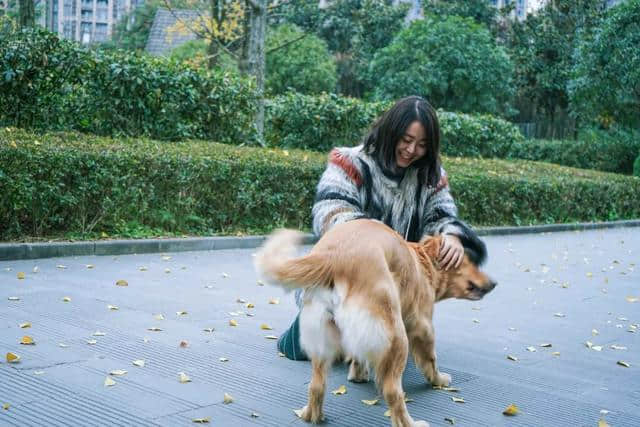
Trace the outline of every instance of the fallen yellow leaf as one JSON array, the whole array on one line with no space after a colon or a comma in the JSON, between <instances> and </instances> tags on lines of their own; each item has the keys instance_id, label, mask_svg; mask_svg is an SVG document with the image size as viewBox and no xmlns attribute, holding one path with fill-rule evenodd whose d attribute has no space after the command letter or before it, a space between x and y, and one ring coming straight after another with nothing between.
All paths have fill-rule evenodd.
<instances>
[{"instance_id":1,"label":"fallen yellow leaf","mask_svg":"<svg viewBox=\"0 0 640 427\"><path fill-rule=\"evenodd\" d=\"M455 423L455 418L449 417L445 417L444 420L448 422L452 425L456 424Z\"/></svg>"},{"instance_id":2,"label":"fallen yellow leaf","mask_svg":"<svg viewBox=\"0 0 640 427\"><path fill-rule=\"evenodd\" d=\"M262 323L264 324L261 324L260 328L263 330L272 330L273 328L267 324L266 323Z\"/></svg>"},{"instance_id":3,"label":"fallen yellow leaf","mask_svg":"<svg viewBox=\"0 0 640 427\"><path fill-rule=\"evenodd\" d=\"M63 298L63 302L71 302L71 297L66 296L64 297Z\"/></svg>"},{"instance_id":4,"label":"fallen yellow leaf","mask_svg":"<svg viewBox=\"0 0 640 427\"><path fill-rule=\"evenodd\" d=\"M260 286L264 286L264 282L261 280L257 280L257 285Z\"/></svg>"},{"instance_id":5,"label":"fallen yellow leaf","mask_svg":"<svg viewBox=\"0 0 640 427\"><path fill-rule=\"evenodd\" d=\"M175 313L179 316L183 315L187 315L188 313L185 311L179 311Z\"/></svg>"},{"instance_id":6,"label":"fallen yellow leaf","mask_svg":"<svg viewBox=\"0 0 640 427\"><path fill-rule=\"evenodd\" d=\"M560 356L560 352L552 352L552 355L555 356Z\"/></svg>"},{"instance_id":7,"label":"fallen yellow leaf","mask_svg":"<svg viewBox=\"0 0 640 427\"><path fill-rule=\"evenodd\" d=\"M113 386L117 383L114 380L109 377L106 377L105 382L104 380L104 385L105 387L109 386Z\"/></svg>"},{"instance_id":8,"label":"fallen yellow leaf","mask_svg":"<svg viewBox=\"0 0 640 427\"><path fill-rule=\"evenodd\" d=\"M122 279L121 279L116 282L117 287L118 286L128 286L128 282L126 280Z\"/></svg>"},{"instance_id":9,"label":"fallen yellow leaf","mask_svg":"<svg viewBox=\"0 0 640 427\"><path fill-rule=\"evenodd\" d=\"M191 379L183 372L179 372L178 374L180 383L184 383L191 382Z\"/></svg>"},{"instance_id":10,"label":"fallen yellow leaf","mask_svg":"<svg viewBox=\"0 0 640 427\"><path fill-rule=\"evenodd\" d=\"M32 337L28 336L23 336L21 342L20 340L20 344L25 345L35 345L35 342Z\"/></svg>"},{"instance_id":11,"label":"fallen yellow leaf","mask_svg":"<svg viewBox=\"0 0 640 427\"><path fill-rule=\"evenodd\" d=\"M135 360L131 363L133 363L133 365L140 367L144 367L145 365L145 361L143 360Z\"/></svg>"},{"instance_id":12,"label":"fallen yellow leaf","mask_svg":"<svg viewBox=\"0 0 640 427\"><path fill-rule=\"evenodd\" d=\"M109 305L106 307L110 310L116 311L114 310L119 310L119 307L114 305Z\"/></svg>"},{"instance_id":13,"label":"fallen yellow leaf","mask_svg":"<svg viewBox=\"0 0 640 427\"><path fill-rule=\"evenodd\" d=\"M194 423L201 423L201 424L205 423L209 423L211 419L210 417L207 417L203 418L196 418L191 421Z\"/></svg>"},{"instance_id":14,"label":"fallen yellow leaf","mask_svg":"<svg viewBox=\"0 0 640 427\"><path fill-rule=\"evenodd\" d=\"M223 278L228 278L229 276L228 274L223 272L222 275Z\"/></svg>"},{"instance_id":15,"label":"fallen yellow leaf","mask_svg":"<svg viewBox=\"0 0 640 427\"><path fill-rule=\"evenodd\" d=\"M5 402L2 406L3 411L4 410L8 410L10 408L10 404L6 403Z\"/></svg>"},{"instance_id":16,"label":"fallen yellow leaf","mask_svg":"<svg viewBox=\"0 0 640 427\"><path fill-rule=\"evenodd\" d=\"M139 269L139 271L146 271L149 269L145 266L140 266Z\"/></svg>"},{"instance_id":17,"label":"fallen yellow leaf","mask_svg":"<svg viewBox=\"0 0 640 427\"><path fill-rule=\"evenodd\" d=\"M254 412L253 411L250 415L250 417L254 418L258 418L259 416L259 414Z\"/></svg>"},{"instance_id":18,"label":"fallen yellow leaf","mask_svg":"<svg viewBox=\"0 0 640 427\"><path fill-rule=\"evenodd\" d=\"M19 301L20 299L20 298L15 296L12 296L8 297L8 300L13 301Z\"/></svg>"},{"instance_id":19,"label":"fallen yellow leaf","mask_svg":"<svg viewBox=\"0 0 640 427\"><path fill-rule=\"evenodd\" d=\"M162 331L162 329L158 327L151 327L146 329L149 331Z\"/></svg>"},{"instance_id":20,"label":"fallen yellow leaf","mask_svg":"<svg viewBox=\"0 0 640 427\"><path fill-rule=\"evenodd\" d=\"M88 339L87 344L92 345L93 345L97 344L97 340L89 340Z\"/></svg>"},{"instance_id":21,"label":"fallen yellow leaf","mask_svg":"<svg viewBox=\"0 0 640 427\"><path fill-rule=\"evenodd\" d=\"M219 360L221 362L225 362L229 361L229 359L225 357L220 357Z\"/></svg>"},{"instance_id":22,"label":"fallen yellow leaf","mask_svg":"<svg viewBox=\"0 0 640 427\"><path fill-rule=\"evenodd\" d=\"M552 347L552 344L550 343L541 343L543 344L539 344L539 346L544 348L548 348Z\"/></svg>"},{"instance_id":23,"label":"fallen yellow leaf","mask_svg":"<svg viewBox=\"0 0 640 427\"><path fill-rule=\"evenodd\" d=\"M273 304L276 305L280 303L279 298L273 298L269 300L269 304Z\"/></svg>"},{"instance_id":24,"label":"fallen yellow leaf","mask_svg":"<svg viewBox=\"0 0 640 427\"><path fill-rule=\"evenodd\" d=\"M514 361L518 361L518 358L514 356L510 355L507 355L507 359Z\"/></svg>"},{"instance_id":25,"label":"fallen yellow leaf","mask_svg":"<svg viewBox=\"0 0 640 427\"><path fill-rule=\"evenodd\" d=\"M106 334L106 333L99 331L97 331L92 334L94 336L105 336Z\"/></svg>"},{"instance_id":26,"label":"fallen yellow leaf","mask_svg":"<svg viewBox=\"0 0 640 427\"><path fill-rule=\"evenodd\" d=\"M115 376L121 376L126 374L128 372L125 370L114 370L109 373L109 374Z\"/></svg>"},{"instance_id":27,"label":"fallen yellow leaf","mask_svg":"<svg viewBox=\"0 0 640 427\"><path fill-rule=\"evenodd\" d=\"M88 269L93 269L94 267L95 266L91 264L87 264L86 267Z\"/></svg>"},{"instance_id":28,"label":"fallen yellow leaf","mask_svg":"<svg viewBox=\"0 0 640 427\"><path fill-rule=\"evenodd\" d=\"M20 360L20 356L11 352L8 352L6 355L6 361L9 363L18 363Z\"/></svg>"},{"instance_id":29,"label":"fallen yellow leaf","mask_svg":"<svg viewBox=\"0 0 640 427\"><path fill-rule=\"evenodd\" d=\"M163 320L165 319L163 315L164 314L158 314L154 315L154 317L156 320Z\"/></svg>"},{"instance_id":30,"label":"fallen yellow leaf","mask_svg":"<svg viewBox=\"0 0 640 427\"><path fill-rule=\"evenodd\" d=\"M510 404L503 412L503 414L509 416L513 416L519 413L519 408L514 404Z\"/></svg>"},{"instance_id":31,"label":"fallen yellow leaf","mask_svg":"<svg viewBox=\"0 0 640 427\"><path fill-rule=\"evenodd\" d=\"M360 401L366 405L370 406L377 405L379 401L379 399L367 400L363 399Z\"/></svg>"},{"instance_id":32,"label":"fallen yellow leaf","mask_svg":"<svg viewBox=\"0 0 640 427\"><path fill-rule=\"evenodd\" d=\"M30 322L24 322L26 323L22 323L18 326L21 328L30 328L32 326Z\"/></svg>"},{"instance_id":33,"label":"fallen yellow leaf","mask_svg":"<svg viewBox=\"0 0 640 427\"><path fill-rule=\"evenodd\" d=\"M624 361L617 361L617 364L621 366L629 368L630 366L630 364Z\"/></svg>"},{"instance_id":34,"label":"fallen yellow leaf","mask_svg":"<svg viewBox=\"0 0 640 427\"><path fill-rule=\"evenodd\" d=\"M64 265L57 265L56 267L60 269L65 269L68 267Z\"/></svg>"},{"instance_id":35,"label":"fallen yellow leaf","mask_svg":"<svg viewBox=\"0 0 640 427\"><path fill-rule=\"evenodd\" d=\"M265 338L268 339L273 340L277 340L278 338L277 336L273 335L266 335Z\"/></svg>"},{"instance_id":36,"label":"fallen yellow leaf","mask_svg":"<svg viewBox=\"0 0 640 427\"><path fill-rule=\"evenodd\" d=\"M246 306L246 308L250 309L251 308L255 308L255 305L252 303L247 303Z\"/></svg>"},{"instance_id":37,"label":"fallen yellow leaf","mask_svg":"<svg viewBox=\"0 0 640 427\"><path fill-rule=\"evenodd\" d=\"M228 404L233 402L233 398L230 394L226 393L224 393L223 402L224 404Z\"/></svg>"},{"instance_id":38,"label":"fallen yellow leaf","mask_svg":"<svg viewBox=\"0 0 640 427\"><path fill-rule=\"evenodd\" d=\"M604 419L600 419L598 422L598 427L610 427L610 426Z\"/></svg>"},{"instance_id":39,"label":"fallen yellow leaf","mask_svg":"<svg viewBox=\"0 0 640 427\"><path fill-rule=\"evenodd\" d=\"M300 418L302 417L302 414L304 410L304 408L300 408L302 409L294 409L293 411L299 419Z\"/></svg>"},{"instance_id":40,"label":"fallen yellow leaf","mask_svg":"<svg viewBox=\"0 0 640 427\"><path fill-rule=\"evenodd\" d=\"M343 395L347 393L347 390L345 385L341 385L338 389L332 391L333 394L336 395Z\"/></svg>"},{"instance_id":41,"label":"fallen yellow leaf","mask_svg":"<svg viewBox=\"0 0 640 427\"><path fill-rule=\"evenodd\" d=\"M624 299L626 299L626 301L632 303L640 301L640 298L638 297L628 296Z\"/></svg>"},{"instance_id":42,"label":"fallen yellow leaf","mask_svg":"<svg viewBox=\"0 0 640 427\"><path fill-rule=\"evenodd\" d=\"M230 319L229 321L229 325L234 327L238 325L238 322L234 319Z\"/></svg>"},{"instance_id":43,"label":"fallen yellow leaf","mask_svg":"<svg viewBox=\"0 0 640 427\"><path fill-rule=\"evenodd\" d=\"M204 331L207 332L212 333L214 330L214 328L205 328Z\"/></svg>"},{"instance_id":44,"label":"fallen yellow leaf","mask_svg":"<svg viewBox=\"0 0 640 427\"><path fill-rule=\"evenodd\" d=\"M530 346L526 348L527 351L531 352L535 352L538 350L535 347L531 346Z\"/></svg>"},{"instance_id":45,"label":"fallen yellow leaf","mask_svg":"<svg viewBox=\"0 0 640 427\"><path fill-rule=\"evenodd\" d=\"M59 346L62 348L67 348L68 346L68 345L63 343L59 343Z\"/></svg>"},{"instance_id":46,"label":"fallen yellow leaf","mask_svg":"<svg viewBox=\"0 0 640 427\"><path fill-rule=\"evenodd\" d=\"M23 272L18 272L17 275L17 279L21 280L25 279L25 273Z\"/></svg>"},{"instance_id":47,"label":"fallen yellow leaf","mask_svg":"<svg viewBox=\"0 0 640 427\"><path fill-rule=\"evenodd\" d=\"M452 401L456 403L465 403L465 400L462 398L457 397L453 396L455 397L451 397Z\"/></svg>"},{"instance_id":48,"label":"fallen yellow leaf","mask_svg":"<svg viewBox=\"0 0 640 427\"><path fill-rule=\"evenodd\" d=\"M387 409L384 413L383 415L386 417L390 417L391 415L391 410L389 409Z\"/></svg>"}]
</instances>

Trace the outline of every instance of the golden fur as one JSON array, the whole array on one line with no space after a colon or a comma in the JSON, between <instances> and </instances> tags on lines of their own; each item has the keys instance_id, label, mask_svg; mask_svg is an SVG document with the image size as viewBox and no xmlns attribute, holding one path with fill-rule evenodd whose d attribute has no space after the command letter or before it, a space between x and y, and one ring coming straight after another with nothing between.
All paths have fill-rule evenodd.
<instances>
[{"instance_id":1,"label":"golden fur","mask_svg":"<svg viewBox=\"0 0 640 427\"><path fill-rule=\"evenodd\" d=\"M436 260L441 240L438 236L415 243L406 242L399 234L380 222L363 219L337 225L324 235L307 255L296 257L295 252L302 235L297 231L281 230L271 235L257 254L255 262L257 269L265 278L286 288L305 288L304 301L300 321L302 347L312 360L312 376L309 388L309 401L302 414L304 421L318 423L323 419L322 408L328 366L341 354L348 354L352 360L348 379L355 381L368 381L368 365L373 368L377 383L391 411L392 426L428 426L426 422L413 420L408 413L404 400L401 380L410 348L416 364L431 384L447 386L452 377L437 370L432 319L434 303L445 298L463 298L477 300L493 289L495 283L465 256L459 268L446 271L439 269Z\"/></svg>"}]
</instances>

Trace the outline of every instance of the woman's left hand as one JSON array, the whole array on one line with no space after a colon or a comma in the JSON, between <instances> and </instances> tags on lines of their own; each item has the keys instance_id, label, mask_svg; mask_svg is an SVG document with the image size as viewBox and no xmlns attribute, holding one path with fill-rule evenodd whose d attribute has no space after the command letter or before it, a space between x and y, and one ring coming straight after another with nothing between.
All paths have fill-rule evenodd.
<instances>
[{"instance_id":1,"label":"woman's left hand","mask_svg":"<svg viewBox=\"0 0 640 427\"><path fill-rule=\"evenodd\" d=\"M442 235L441 245L439 250L438 261L444 270L448 270L452 267L458 268L463 260L464 250L460 240L457 236L449 234Z\"/></svg>"}]
</instances>

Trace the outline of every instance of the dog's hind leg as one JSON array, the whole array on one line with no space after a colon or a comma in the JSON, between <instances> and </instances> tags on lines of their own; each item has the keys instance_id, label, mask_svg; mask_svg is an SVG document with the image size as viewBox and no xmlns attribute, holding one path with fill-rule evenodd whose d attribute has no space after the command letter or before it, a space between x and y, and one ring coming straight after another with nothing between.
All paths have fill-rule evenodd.
<instances>
[{"instance_id":1,"label":"dog's hind leg","mask_svg":"<svg viewBox=\"0 0 640 427\"><path fill-rule=\"evenodd\" d=\"M429 425L424 421L414 421L409 414L406 406L404 393L402 387L402 375L405 369L408 352L408 340L404 332L403 326L398 325L397 331L394 335L388 348L376 364L376 378L385 400L391 412L391 421L393 427L428 427ZM397 322L401 324L401 319Z\"/></svg>"},{"instance_id":2,"label":"dog's hind leg","mask_svg":"<svg viewBox=\"0 0 640 427\"><path fill-rule=\"evenodd\" d=\"M304 421L310 422L316 424L324 420L323 411L323 403L326 385L327 369L330 364L326 360L322 360L317 358L312 358L312 376L308 391L308 403L303 409L301 417Z\"/></svg>"},{"instance_id":3,"label":"dog's hind leg","mask_svg":"<svg viewBox=\"0 0 640 427\"><path fill-rule=\"evenodd\" d=\"M353 382L360 383L369 381L368 362L361 362L354 358L351 361L350 365L347 380Z\"/></svg>"},{"instance_id":4,"label":"dog's hind leg","mask_svg":"<svg viewBox=\"0 0 640 427\"><path fill-rule=\"evenodd\" d=\"M435 333L430 319L417 319L413 324L407 326L407 331L415 363L432 386L448 386L451 381L451 377L448 373L439 372L437 368L435 345Z\"/></svg>"}]
</instances>

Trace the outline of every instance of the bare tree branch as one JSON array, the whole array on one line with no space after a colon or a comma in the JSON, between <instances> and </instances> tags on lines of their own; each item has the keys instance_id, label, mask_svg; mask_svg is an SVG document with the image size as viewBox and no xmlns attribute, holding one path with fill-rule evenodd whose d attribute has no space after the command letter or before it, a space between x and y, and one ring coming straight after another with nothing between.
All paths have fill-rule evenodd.
<instances>
[{"instance_id":1,"label":"bare tree branch","mask_svg":"<svg viewBox=\"0 0 640 427\"><path fill-rule=\"evenodd\" d=\"M308 33L303 33L302 35L286 42L274 48L267 50L266 53L267 54L271 53L287 46L297 42L308 36Z\"/></svg>"}]
</instances>

